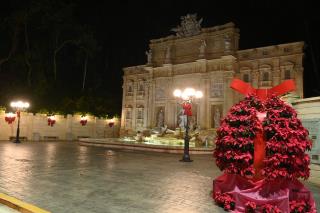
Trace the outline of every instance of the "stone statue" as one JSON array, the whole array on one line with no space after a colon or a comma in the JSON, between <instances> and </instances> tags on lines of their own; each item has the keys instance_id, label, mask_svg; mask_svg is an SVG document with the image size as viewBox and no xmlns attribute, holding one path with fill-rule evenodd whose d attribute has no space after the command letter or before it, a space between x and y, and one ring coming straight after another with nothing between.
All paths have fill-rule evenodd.
<instances>
[{"instance_id":1,"label":"stone statue","mask_svg":"<svg viewBox=\"0 0 320 213\"><path fill-rule=\"evenodd\" d=\"M138 131L137 130L137 135L135 136L135 140L139 142L141 142L145 140L145 138L142 132Z\"/></svg>"},{"instance_id":2,"label":"stone statue","mask_svg":"<svg viewBox=\"0 0 320 213\"><path fill-rule=\"evenodd\" d=\"M162 126L163 128L164 126L164 114L163 109L160 109L158 113L157 122L157 126L160 130Z\"/></svg>"},{"instance_id":3,"label":"stone statue","mask_svg":"<svg viewBox=\"0 0 320 213\"><path fill-rule=\"evenodd\" d=\"M199 48L200 53L199 54L200 59L201 58L205 56L205 52L206 44L205 40L202 40L201 44Z\"/></svg>"},{"instance_id":4,"label":"stone statue","mask_svg":"<svg viewBox=\"0 0 320 213\"><path fill-rule=\"evenodd\" d=\"M178 115L178 125L180 129L184 130L186 125L187 119L187 115L184 115L184 109L182 108Z\"/></svg>"},{"instance_id":5,"label":"stone statue","mask_svg":"<svg viewBox=\"0 0 320 213\"><path fill-rule=\"evenodd\" d=\"M152 62L152 51L150 48L150 50L145 52L145 53L147 56L147 64L151 64Z\"/></svg>"},{"instance_id":6,"label":"stone statue","mask_svg":"<svg viewBox=\"0 0 320 213\"><path fill-rule=\"evenodd\" d=\"M218 128L220 125L220 112L219 107L217 107L215 108L214 119L214 128Z\"/></svg>"},{"instance_id":7,"label":"stone statue","mask_svg":"<svg viewBox=\"0 0 320 213\"><path fill-rule=\"evenodd\" d=\"M201 33L201 24L203 20L202 17L198 22L197 18L197 14L188 14L185 16L181 16L181 24L177 26L178 27L172 29L176 34L177 37L186 37L196 35Z\"/></svg>"},{"instance_id":8,"label":"stone statue","mask_svg":"<svg viewBox=\"0 0 320 213\"><path fill-rule=\"evenodd\" d=\"M171 63L171 46L169 46L166 48L165 59L165 63L167 64Z\"/></svg>"}]
</instances>

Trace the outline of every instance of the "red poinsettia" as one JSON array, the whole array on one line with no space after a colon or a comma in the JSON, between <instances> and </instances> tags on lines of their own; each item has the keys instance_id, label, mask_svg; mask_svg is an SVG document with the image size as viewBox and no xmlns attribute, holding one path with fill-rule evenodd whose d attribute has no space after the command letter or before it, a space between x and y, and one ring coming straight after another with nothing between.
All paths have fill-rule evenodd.
<instances>
[{"instance_id":1,"label":"red poinsettia","mask_svg":"<svg viewBox=\"0 0 320 213\"><path fill-rule=\"evenodd\" d=\"M266 204L262 206L262 213L282 213L282 211L276 206L270 204Z\"/></svg>"},{"instance_id":2,"label":"red poinsettia","mask_svg":"<svg viewBox=\"0 0 320 213\"><path fill-rule=\"evenodd\" d=\"M247 201L249 202L246 202L245 207L245 212L248 213L254 213L257 207L256 203L251 201Z\"/></svg>"},{"instance_id":3,"label":"red poinsettia","mask_svg":"<svg viewBox=\"0 0 320 213\"><path fill-rule=\"evenodd\" d=\"M216 148L214 152L214 156L216 159L216 163L218 167L228 173L238 174L245 177L254 176L253 159L253 140L257 132L262 131L262 127L255 113L264 109L262 103L253 96L248 96L245 100L233 106L225 118L221 121L221 125L217 132Z\"/></svg>"},{"instance_id":4,"label":"red poinsettia","mask_svg":"<svg viewBox=\"0 0 320 213\"><path fill-rule=\"evenodd\" d=\"M266 177L267 179L284 178L294 179L302 177L302 178L307 179L310 173L309 166L310 162L309 155L305 153L307 150L311 150L312 143L308 136L308 132L302 125L301 121L297 118L297 114L293 108L281 101L278 97L274 96L267 100L265 104L267 113L267 117L263 123L263 128L265 133L266 143L266 153L265 166L262 172Z\"/></svg>"},{"instance_id":5,"label":"red poinsettia","mask_svg":"<svg viewBox=\"0 0 320 213\"><path fill-rule=\"evenodd\" d=\"M314 213L317 211L311 207L312 206L305 201L303 200L292 200L294 201L290 201L289 206L290 204L290 213Z\"/></svg>"},{"instance_id":6,"label":"red poinsettia","mask_svg":"<svg viewBox=\"0 0 320 213\"><path fill-rule=\"evenodd\" d=\"M217 192L214 197L215 201L219 206L223 207L226 211L233 210L235 209L235 201L232 196L233 195L231 195L227 193L221 193Z\"/></svg>"}]
</instances>

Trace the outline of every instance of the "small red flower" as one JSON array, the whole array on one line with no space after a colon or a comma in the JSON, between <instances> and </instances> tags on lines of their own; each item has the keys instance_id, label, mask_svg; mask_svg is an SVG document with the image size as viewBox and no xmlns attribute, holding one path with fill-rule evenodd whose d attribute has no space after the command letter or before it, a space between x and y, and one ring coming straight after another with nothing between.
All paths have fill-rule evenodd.
<instances>
[{"instance_id":1,"label":"small red flower","mask_svg":"<svg viewBox=\"0 0 320 213\"><path fill-rule=\"evenodd\" d=\"M282 211L276 206L270 204L266 204L262 206L262 213L282 213Z\"/></svg>"},{"instance_id":2,"label":"small red flower","mask_svg":"<svg viewBox=\"0 0 320 213\"><path fill-rule=\"evenodd\" d=\"M255 202L249 201L247 203L246 201L245 208L245 212L248 213L254 213L257 207Z\"/></svg>"},{"instance_id":3,"label":"small red flower","mask_svg":"<svg viewBox=\"0 0 320 213\"><path fill-rule=\"evenodd\" d=\"M214 199L217 204L225 209L227 211L236 209L235 208L235 201L232 196L233 195L231 195L227 193L219 193L218 191L215 195Z\"/></svg>"}]
</instances>

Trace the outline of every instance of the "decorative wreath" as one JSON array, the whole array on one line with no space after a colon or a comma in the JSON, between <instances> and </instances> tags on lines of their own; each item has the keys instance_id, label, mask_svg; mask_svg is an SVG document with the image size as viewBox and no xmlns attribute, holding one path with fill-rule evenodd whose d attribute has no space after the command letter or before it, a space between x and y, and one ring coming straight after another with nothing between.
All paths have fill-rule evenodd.
<instances>
[{"instance_id":1,"label":"decorative wreath","mask_svg":"<svg viewBox=\"0 0 320 213\"><path fill-rule=\"evenodd\" d=\"M244 177L251 177L256 173L253 165L254 147L254 141L257 135L262 133L263 139L266 143L264 166L262 169L262 175L268 180L272 180L278 178L286 178L291 179L302 178L307 179L310 173L309 168L310 160L308 155L304 151L311 150L312 142L308 137L308 132L302 125L301 121L297 118L297 114L293 108L286 104L275 95L269 97L264 101L253 95L248 95L245 99L232 107L225 118L222 120L221 125L217 132L216 147L214 153L217 166L223 171L227 173L238 174ZM266 112L266 117L261 123L257 116L257 112Z\"/></svg>"}]
</instances>

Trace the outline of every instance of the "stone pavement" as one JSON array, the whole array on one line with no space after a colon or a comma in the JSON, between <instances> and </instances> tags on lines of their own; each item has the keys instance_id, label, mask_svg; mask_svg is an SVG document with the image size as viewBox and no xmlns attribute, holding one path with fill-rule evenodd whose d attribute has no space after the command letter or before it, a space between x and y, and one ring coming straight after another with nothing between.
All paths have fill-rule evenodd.
<instances>
[{"instance_id":1,"label":"stone pavement","mask_svg":"<svg viewBox=\"0 0 320 213\"><path fill-rule=\"evenodd\" d=\"M18 211L8 207L2 204L0 204L0 213L20 213Z\"/></svg>"},{"instance_id":2,"label":"stone pavement","mask_svg":"<svg viewBox=\"0 0 320 213\"><path fill-rule=\"evenodd\" d=\"M182 155L148 152L118 151L110 152L98 147L84 147L72 142L26 142L19 144L7 142L0 142L0 191L7 194L55 213L188 213L200 213L225 212L216 206L211 198L212 180L221 173L215 166L212 155L192 155L193 163L186 163L178 162ZM312 190L317 201L317 206L320 206L319 186L309 183L305 183Z\"/></svg>"}]
</instances>

